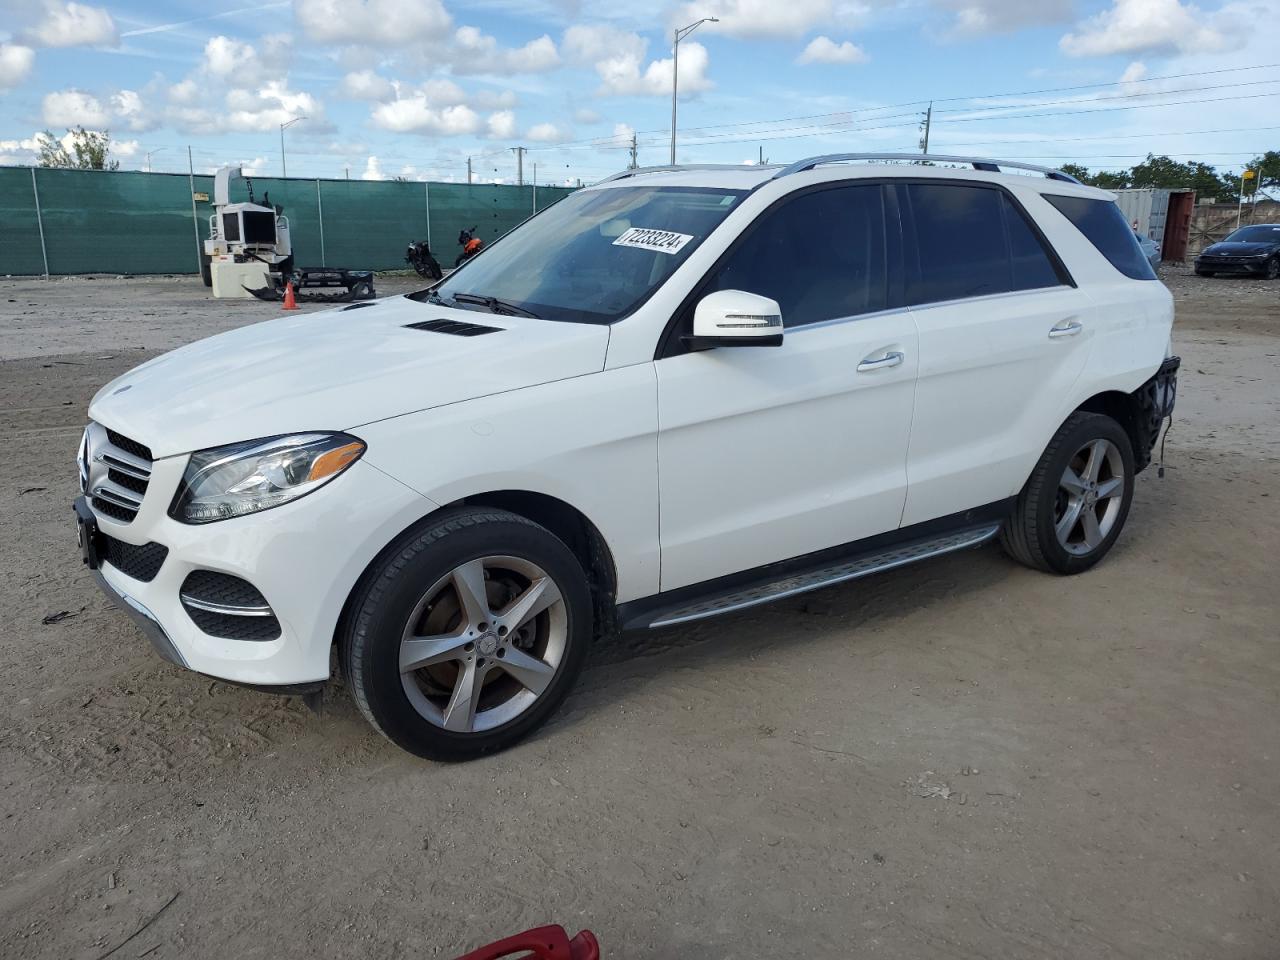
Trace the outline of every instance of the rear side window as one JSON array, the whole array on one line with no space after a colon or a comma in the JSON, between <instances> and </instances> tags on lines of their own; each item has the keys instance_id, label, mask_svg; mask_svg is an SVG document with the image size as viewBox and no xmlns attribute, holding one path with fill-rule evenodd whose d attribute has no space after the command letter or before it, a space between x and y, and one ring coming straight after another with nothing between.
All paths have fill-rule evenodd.
<instances>
[{"instance_id":1,"label":"rear side window","mask_svg":"<svg viewBox=\"0 0 1280 960\"><path fill-rule=\"evenodd\" d=\"M1061 195L1044 194L1045 199L1070 221L1119 272L1132 279L1155 280L1156 275L1141 248L1136 236L1116 204L1112 201Z\"/></svg>"},{"instance_id":2,"label":"rear side window","mask_svg":"<svg viewBox=\"0 0 1280 960\"><path fill-rule=\"evenodd\" d=\"M906 185L920 261L908 284L908 302L914 305L1057 286L1068 281L1019 207L1002 191L981 186L944 183Z\"/></svg>"}]
</instances>

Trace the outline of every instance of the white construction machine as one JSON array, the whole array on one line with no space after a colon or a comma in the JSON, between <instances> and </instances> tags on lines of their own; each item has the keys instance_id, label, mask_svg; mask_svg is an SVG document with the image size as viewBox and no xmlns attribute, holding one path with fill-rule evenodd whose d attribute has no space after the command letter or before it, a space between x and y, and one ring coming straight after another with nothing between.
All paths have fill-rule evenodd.
<instances>
[{"instance_id":1,"label":"white construction machine","mask_svg":"<svg viewBox=\"0 0 1280 960\"><path fill-rule=\"evenodd\" d=\"M254 202L252 181L244 176L240 166L225 166L216 171L214 185L214 213L209 217L210 237L204 241L201 271L204 284L211 287L215 298L254 298L253 290L273 287L269 274L276 273L287 278L294 268L288 218L275 207L268 205L269 196L264 195L264 204ZM233 179L244 181L248 189L249 202L230 202L230 184Z\"/></svg>"},{"instance_id":2,"label":"white construction machine","mask_svg":"<svg viewBox=\"0 0 1280 960\"><path fill-rule=\"evenodd\" d=\"M254 298L266 300L281 300L287 283L292 282L298 301L336 302L370 299L375 295L372 271L322 267L295 269L289 222L280 205L271 205L268 194L264 193L261 204L255 201L252 182L238 166L224 166L215 173L213 204L214 210L209 219L210 237L202 243L201 273L204 284L211 287L215 298ZM248 202L231 202L230 189L232 180L243 180L248 190Z\"/></svg>"}]
</instances>

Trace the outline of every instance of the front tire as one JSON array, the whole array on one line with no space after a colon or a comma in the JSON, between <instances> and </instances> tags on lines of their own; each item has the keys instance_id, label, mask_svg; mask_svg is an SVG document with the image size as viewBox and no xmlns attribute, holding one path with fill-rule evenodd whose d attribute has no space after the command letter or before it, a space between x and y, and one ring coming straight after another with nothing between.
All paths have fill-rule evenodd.
<instances>
[{"instance_id":1,"label":"front tire","mask_svg":"<svg viewBox=\"0 0 1280 960\"><path fill-rule=\"evenodd\" d=\"M1266 266L1264 278L1268 280L1273 280L1280 279L1280 255L1269 260Z\"/></svg>"},{"instance_id":2,"label":"front tire","mask_svg":"<svg viewBox=\"0 0 1280 960\"><path fill-rule=\"evenodd\" d=\"M1097 413L1075 412L1063 423L1049 444L1016 501L1013 513L1001 532L1001 544L1011 557L1032 568L1059 574L1075 574L1090 569L1108 553L1123 528L1132 501L1135 470L1131 442L1125 430L1114 419Z\"/></svg>"},{"instance_id":3,"label":"front tire","mask_svg":"<svg viewBox=\"0 0 1280 960\"><path fill-rule=\"evenodd\" d=\"M512 746L546 721L564 699L580 673L593 632L591 596L581 564L567 546L548 530L516 514L489 508L464 508L429 517L390 547L366 576L340 639L344 666L356 703L369 722L392 742L418 756L441 761L468 760Z\"/></svg>"},{"instance_id":4,"label":"front tire","mask_svg":"<svg viewBox=\"0 0 1280 960\"><path fill-rule=\"evenodd\" d=\"M1212 271L1208 271L1196 269L1195 272L1196 275L1203 278L1213 278L1216 274Z\"/></svg>"}]
</instances>

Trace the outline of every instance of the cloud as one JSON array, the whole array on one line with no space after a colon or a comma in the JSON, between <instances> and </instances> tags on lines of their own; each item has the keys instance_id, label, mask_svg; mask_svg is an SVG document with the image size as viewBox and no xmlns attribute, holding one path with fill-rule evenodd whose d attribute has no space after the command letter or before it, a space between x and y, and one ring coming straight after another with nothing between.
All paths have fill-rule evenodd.
<instances>
[{"instance_id":1,"label":"cloud","mask_svg":"<svg viewBox=\"0 0 1280 960\"><path fill-rule=\"evenodd\" d=\"M1128 83L1140 80L1144 78L1148 72L1144 63L1140 61L1135 61L1130 63L1121 76L1119 82L1124 83Z\"/></svg>"},{"instance_id":2,"label":"cloud","mask_svg":"<svg viewBox=\"0 0 1280 960\"><path fill-rule=\"evenodd\" d=\"M294 17L311 40L325 43L374 47L381 46L399 47L438 42L451 28L452 18L439 0L294 0Z\"/></svg>"},{"instance_id":3,"label":"cloud","mask_svg":"<svg viewBox=\"0 0 1280 960\"><path fill-rule=\"evenodd\" d=\"M944 32L948 37L961 39L971 37L1012 32L1027 27L1068 21L1074 13L1074 0L1040 0L1032 4L1023 0L934 0L936 6L954 13L954 18Z\"/></svg>"},{"instance_id":4,"label":"cloud","mask_svg":"<svg viewBox=\"0 0 1280 960\"><path fill-rule=\"evenodd\" d=\"M228 111L221 113L221 121L215 116L215 128L245 132L258 132L272 130L282 124L301 116L307 117L312 127L327 125L322 104L309 93L290 90L285 80L271 80L256 90L236 89L229 90L224 100Z\"/></svg>"},{"instance_id":5,"label":"cloud","mask_svg":"<svg viewBox=\"0 0 1280 960\"><path fill-rule=\"evenodd\" d=\"M99 99L92 95L75 89L47 93L42 100L42 119L49 128L63 128L79 126L103 128L110 124L110 114Z\"/></svg>"},{"instance_id":6,"label":"cloud","mask_svg":"<svg viewBox=\"0 0 1280 960\"><path fill-rule=\"evenodd\" d=\"M473 105L483 109L508 109L517 105L519 99L512 89L504 89L499 91L483 90L477 92L470 98Z\"/></svg>"},{"instance_id":7,"label":"cloud","mask_svg":"<svg viewBox=\"0 0 1280 960\"><path fill-rule=\"evenodd\" d=\"M292 38L283 34L274 34L261 37L262 53L252 44L220 35L210 38L204 46L200 70L205 76L233 87L253 86L274 78L283 78L287 73L292 54Z\"/></svg>"},{"instance_id":8,"label":"cloud","mask_svg":"<svg viewBox=\"0 0 1280 960\"><path fill-rule=\"evenodd\" d=\"M1112 7L1078 23L1074 30L1061 38L1059 45L1064 53L1077 57L1129 54L1144 52L1193 54L1223 51L1238 46L1240 38L1228 35L1220 26L1224 21L1206 14L1197 7L1174 0L1114 0Z\"/></svg>"},{"instance_id":9,"label":"cloud","mask_svg":"<svg viewBox=\"0 0 1280 960\"><path fill-rule=\"evenodd\" d=\"M593 66L602 81L597 93L601 96L657 95L670 96L674 61L669 58L644 63L648 43L639 35L605 25L576 25L565 31L561 48L571 63ZM680 91L687 95L711 88L713 83L705 76L709 61L705 46L692 41L685 41L681 44Z\"/></svg>"},{"instance_id":10,"label":"cloud","mask_svg":"<svg viewBox=\"0 0 1280 960\"><path fill-rule=\"evenodd\" d=\"M381 101L391 99L396 91L392 82L369 69L346 73L338 89L339 94L347 99L369 101Z\"/></svg>"},{"instance_id":11,"label":"cloud","mask_svg":"<svg viewBox=\"0 0 1280 960\"><path fill-rule=\"evenodd\" d=\"M376 155L368 156L365 169L359 178L368 181L379 181L386 180L387 178Z\"/></svg>"},{"instance_id":12,"label":"cloud","mask_svg":"<svg viewBox=\"0 0 1280 960\"><path fill-rule=\"evenodd\" d=\"M560 66L560 59L555 44L549 36L544 35L517 48L501 48L495 38L472 26L462 26L455 32L450 52L453 71L460 74L518 74L546 72Z\"/></svg>"},{"instance_id":13,"label":"cloud","mask_svg":"<svg viewBox=\"0 0 1280 960\"><path fill-rule=\"evenodd\" d=\"M680 7L677 26L683 26L704 17L718 17L721 23L705 24L702 28L740 38L763 39L800 36L817 26L841 22L846 12L832 0L697 0Z\"/></svg>"},{"instance_id":14,"label":"cloud","mask_svg":"<svg viewBox=\"0 0 1280 960\"><path fill-rule=\"evenodd\" d=\"M510 139L516 136L516 121L514 113L509 110L502 110L491 114L486 120L487 136L492 139Z\"/></svg>"},{"instance_id":15,"label":"cloud","mask_svg":"<svg viewBox=\"0 0 1280 960\"><path fill-rule=\"evenodd\" d=\"M119 46L119 35L113 19L105 9L72 2L61 3L56 0L45 0L43 18L23 36L33 45L47 47L102 46Z\"/></svg>"},{"instance_id":16,"label":"cloud","mask_svg":"<svg viewBox=\"0 0 1280 960\"><path fill-rule=\"evenodd\" d=\"M128 90L120 90L110 96L111 110L115 117L131 131L143 131L151 129L157 124L149 114L141 97L136 91Z\"/></svg>"},{"instance_id":17,"label":"cloud","mask_svg":"<svg viewBox=\"0 0 1280 960\"><path fill-rule=\"evenodd\" d=\"M29 73L34 63L34 51L29 47L17 44L0 43L0 89L8 89L16 86L23 82Z\"/></svg>"},{"instance_id":18,"label":"cloud","mask_svg":"<svg viewBox=\"0 0 1280 960\"><path fill-rule=\"evenodd\" d=\"M388 131L402 133L410 132L448 136L474 134L482 128L480 118L469 106L458 104L436 108L424 94L419 93L411 96L378 105L373 111L372 120L375 126Z\"/></svg>"},{"instance_id":19,"label":"cloud","mask_svg":"<svg viewBox=\"0 0 1280 960\"><path fill-rule=\"evenodd\" d=\"M868 57L862 49L849 41L837 43L824 35L820 35L812 40L804 49L796 61L801 64L823 63L828 64L849 64L866 62Z\"/></svg>"},{"instance_id":20,"label":"cloud","mask_svg":"<svg viewBox=\"0 0 1280 960\"><path fill-rule=\"evenodd\" d=\"M537 142L552 143L564 140L565 136L554 123L544 122L535 125L528 130L526 134L527 139Z\"/></svg>"},{"instance_id":21,"label":"cloud","mask_svg":"<svg viewBox=\"0 0 1280 960\"><path fill-rule=\"evenodd\" d=\"M587 108L580 108L575 110L573 115L575 122L586 125L599 123L603 118L597 111Z\"/></svg>"}]
</instances>

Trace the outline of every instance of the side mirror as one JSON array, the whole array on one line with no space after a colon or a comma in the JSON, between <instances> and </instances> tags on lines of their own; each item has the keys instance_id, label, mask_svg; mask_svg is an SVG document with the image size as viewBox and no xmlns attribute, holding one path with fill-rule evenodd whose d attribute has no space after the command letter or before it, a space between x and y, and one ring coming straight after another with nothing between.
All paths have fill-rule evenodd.
<instances>
[{"instance_id":1,"label":"side mirror","mask_svg":"<svg viewBox=\"0 0 1280 960\"><path fill-rule=\"evenodd\" d=\"M695 307L692 336L682 338L691 349L737 346L781 346L783 341L783 327L780 306L775 300L740 290L723 290L708 294Z\"/></svg>"}]
</instances>

